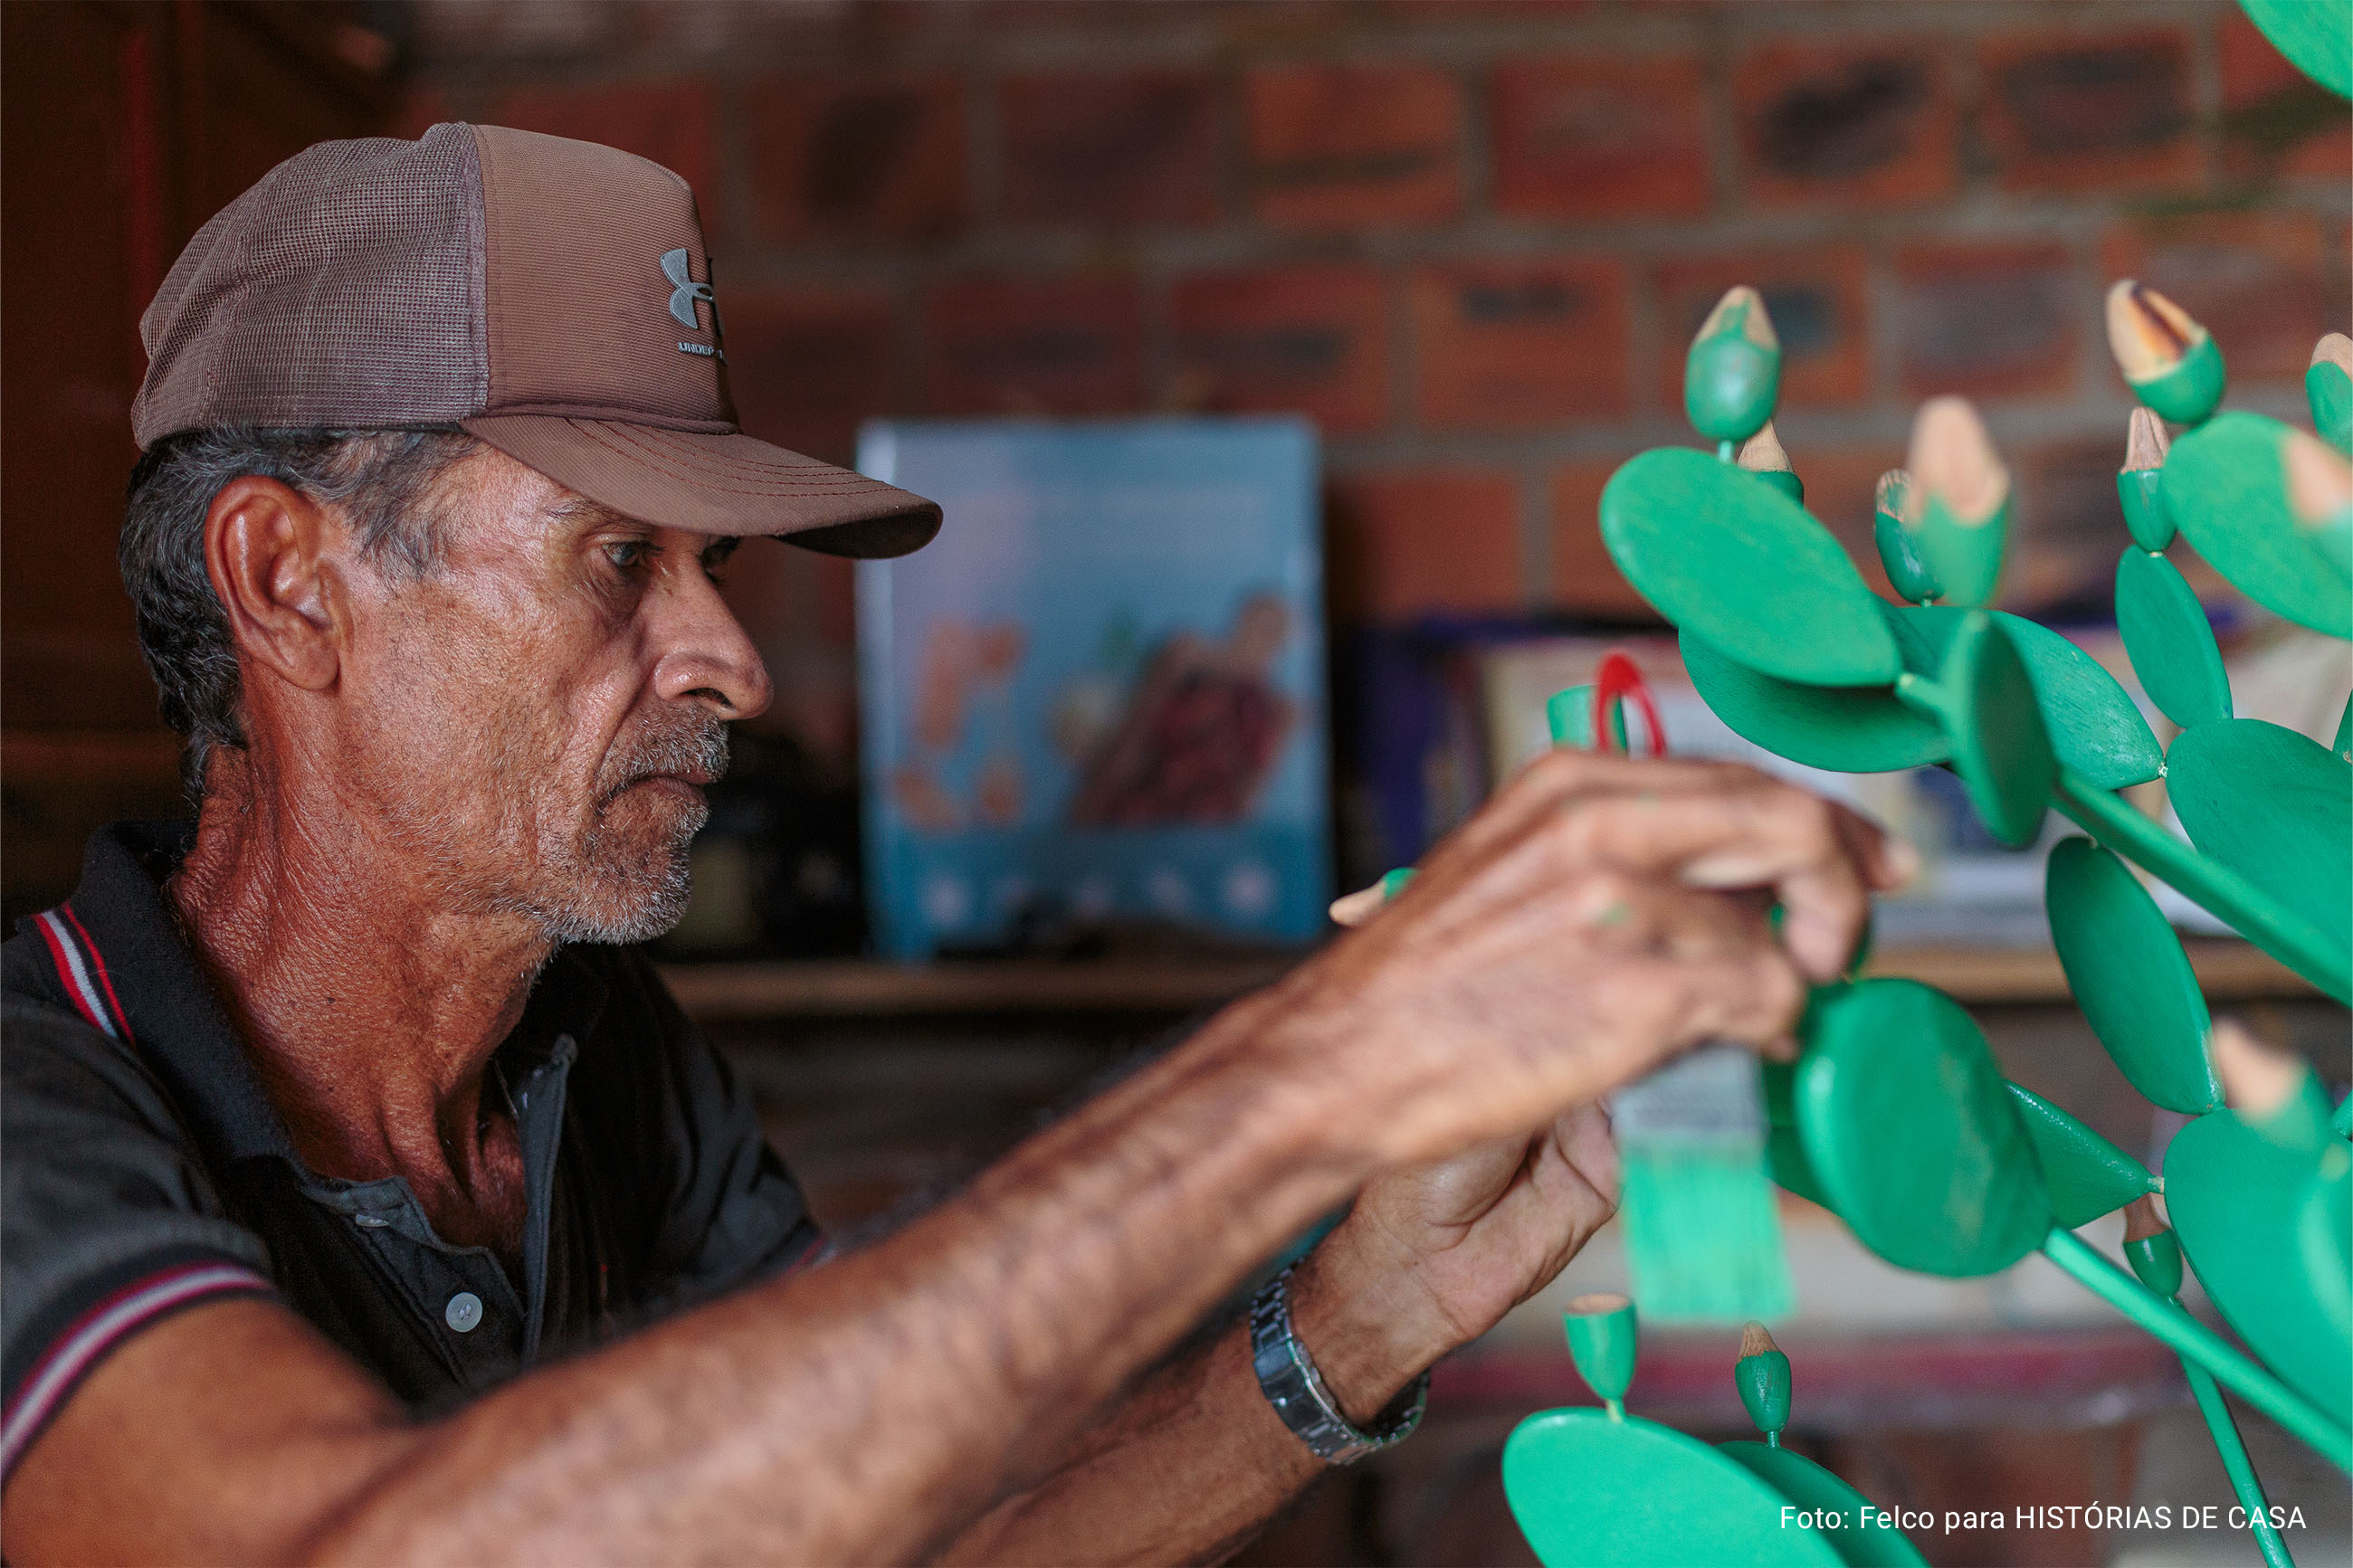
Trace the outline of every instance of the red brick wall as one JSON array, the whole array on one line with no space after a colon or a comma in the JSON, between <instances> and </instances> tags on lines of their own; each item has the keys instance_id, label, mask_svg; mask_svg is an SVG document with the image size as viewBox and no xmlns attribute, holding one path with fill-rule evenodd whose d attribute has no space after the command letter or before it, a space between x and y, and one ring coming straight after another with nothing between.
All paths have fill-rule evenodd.
<instances>
[{"instance_id":1,"label":"red brick wall","mask_svg":"<svg viewBox=\"0 0 2353 1568\"><path fill-rule=\"evenodd\" d=\"M2106 361L2097 308L2104 281L2127 268L2173 292L2218 331L2241 403L2293 415L2310 342L2346 322L2353 123L2281 60L2226 0L2052 0L2046 4L1678 3L1674 0L697 0L693 3L420 6L416 120L466 116L606 139L668 162L695 183L719 260L739 403L754 432L842 461L860 418L880 415L1304 409L1327 431L1335 614L1401 618L1427 609L1627 608L1593 531L1592 501L1613 463L1648 445L1692 439L1678 416L1681 347L1718 289L1743 279L1763 287L1788 350L1781 433L1825 520L1867 559L1869 479L1898 460L1916 400L1949 389L1978 397L2022 484L2018 598L2046 602L2104 574L2116 540L2112 474L2128 405ZM846 734L848 580L839 567L800 555L757 570L765 638L799 724Z\"/></svg>"}]
</instances>

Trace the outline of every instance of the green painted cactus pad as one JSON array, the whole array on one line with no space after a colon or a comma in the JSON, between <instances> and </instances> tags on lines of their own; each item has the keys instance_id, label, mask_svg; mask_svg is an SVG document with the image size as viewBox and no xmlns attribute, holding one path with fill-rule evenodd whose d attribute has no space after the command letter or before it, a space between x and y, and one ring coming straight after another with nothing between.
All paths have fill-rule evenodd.
<instances>
[{"instance_id":1,"label":"green painted cactus pad","mask_svg":"<svg viewBox=\"0 0 2353 1568\"><path fill-rule=\"evenodd\" d=\"M2096 788L2114 790L2158 777L2165 757L2146 721L2118 681L2072 641L2028 619L1999 611L1992 617L2009 635L2026 666L2054 753L2061 764ZM1934 679L1939 676L1950 641L1969 612L1950 606L1883 606L1908 672Z\"/></svg>"},{"instance_id":2,"label":"green painted cactus pad","mask_svg":"<svg viewBox=\"0 0 2353 1568\"><path fill-rule=\"evenodd\" d=\"M2056 777L2058 766L2026 667L2008 633L1985 612L1973 612L1962 622L1947 649L1940 677L1952 749L1952 765L1986 829L1998 842L2013 848L2023 847L2038 837Z\"/></svg>"},{"instance_id":3,"label":"green painted cactus pad","mask_svg":"<svg viewBox=\"0 0 2353 1568\"><path fill-rule=\"evenodd\" d=\"M1694 449L1660 447L1623 464L1607 485L1599 506L1601 535L1620 572L1662 616L1746 666L1782 680L1829 686L1887 685L1899 674L1900 662L1873 596L1834 537L1802 509L1749 474ZM1788 635L1792 625L1807 628L1803 637Z\"/></svg>"},{"instance_id":4,"label":"green painted cactus pad","mask_svg":"<svg viewBox=\"0 0 2353 1568\"><path fill-rule=\"evenodd\" d=\"M2244 12L2277 49L2305 74L2342 98L2353 96L2353 8L2311 0L2240 0Z\"/></svg>"},{"instance_id":5,"label":"green painted cactus pad","mask_svg":"<svg viewBox=\"0 0 2353 1568\"><path fill-rule=\"evenodd\" d=\"M1634 1417L1616 1421L1597 1411L1559 1408L1525 1419L1507 1440L1503 1458L1504 1489L1515 1520L1539 1560L1549 1568L1688 1568L1696 1563L1736 1563L1764 1568L1838 1568L1843 1559L1820 1532L1782 1524L1786 1494L1716 1448L1669 1428Z\"/></svg>"},{"instance_id":6,"label":"green painted cactus pad","mask_svg":"<svg viewBox=\"0 0 2353 1568\"><path fill-rule=\"evenodd\" d=\"M2353 595L2347 595L2343 578L2324 569L2325 560L2296 526L2287 496L2282 449L2291 429L2276 420L2243 411L2225 412L2175 443L2164 470L2163 489L2168 514L2201 556L2234 585L2273 612L2329 636L2353 639Z\"/></svg>"},{"instance_id":7,"label":"green painted cactus pad","mask_svg":"<svg viewBox=\"0 0 2353 1568\"><path fill-rule=\"evenodd\" d=\"M2193 844L2309 921L2338 951L2353 945L2353 879L2346 872L2353 861L2353 765L2301 734L2262 721L2235 719L2201 726L2178 736L2168 754L2168 788L2172 804Z\"/></svg>"},{"instance_id":8,"label":"green painted cactus pad","mask_svg":"<svg viewBox=\"0 0 2353 1568\"><path fill-rule=\"evenodd\" d=\"M2147 890L2115 854L2079 836L2054 846L2045 878L2045 904L2056 952L2078 1005L2126 1079L2150 1102L2181 1114L2200 1114L2221 1106L2222 1093L2207 1056L2210 1014L2194 973L2176 934Z\"/></svg>"},{"instance_id":9,"label":"green painted cactus pad","mask_svg":"<svg viewBox=\"0 0 2353 1568\"><path fill-rule=\"evenodd\" d=\"M1737 1441L1722 1444L1719 1450L1767 1483L1799 1509L1836 1516L1841 1522L1820 1532L1848 1568L1925 1568L1925 1560L1901 1531L1872 1522L1880 1511L1875 1505L1831 1472L1790 1449L1750 1441Z\"/></svg>"},{"instance_id":10,"label":"green painted cactus pad","mask_svg":"<svg viewBox=\"0 0 2353 1568\"><path fill-rule=\"evenodd\" d=\"M2031 1141L1981 1032L1957 1002L1930 987L1908 981L1883 979L1859 982L1820 1002L1796 1084L1797 1114L1811 1168L1856 1236L1876 1254L1897 1266L1953 1279L1998 1273L2037 1247L2050 1230L2052 1211Z\"/></svg>"},{"instance_id":11,"label":"green painted cactus pad","mask_svg":"<svg viewBox=\"0 0 2353 1568\"><path fill-rule=\"evenodd\" d=\"M2119 558L2116 579L2116 616L2127 654L2145 690L2168 719L2184 730L2232 715L2232 696L2221 657L2204 610L2177 568L2164 557L2134 546L2128 546Z\"/></svg>"},{"instance_id":12,"label":"green painted cactus pad","mask_svg":"<svg viewBox=\"0 0 2353 1568\"><path fill-rule=\"evenodd\" d=\"M1854 773L1892 771L1943 762L1949 750L1941 724L1897 700L1888 687L1841 687L1803 684L1762 674L1715 650L1687 629L1678 638L1685 668L1699 694L1731 730L1777 754L1809 766Z\"/></svg>"},{"instance_id":13,"label":"green painted cactus pad","mask_svg":"<svg viewBox=\"0 0 2353 1568\"><path fill-rule=\"evenodd\" d=\"M2342 1422L2353 1416L2353 1343L2332 1320L2327 1290L2306 1268L2301 1232L2307 1193L2319 1171L2321 1152L2274 1143L2226 1110L2210 1112L2179 1130L2168 1146L2164 1163L2166 1210L2191 1268L2229 1325L2277 1373Z\"/></svg>"}]
</instances>

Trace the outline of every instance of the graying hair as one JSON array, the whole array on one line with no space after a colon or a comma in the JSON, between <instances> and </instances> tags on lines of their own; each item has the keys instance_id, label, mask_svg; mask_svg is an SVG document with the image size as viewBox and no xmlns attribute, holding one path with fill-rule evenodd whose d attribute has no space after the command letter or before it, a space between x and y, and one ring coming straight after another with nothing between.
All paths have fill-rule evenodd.
<instances>
[{"instance_id":1,"label":"graying hair","mask_svg":"<svg viewBox=\"0 0 2353 1568\"><path fill-rule=\"evenodd\" d=\"M132 475L118 555L124 584L133 603L142 656L158 686L162 717L187 741L182 776L191 800L201 801L207 762L216 747L246 745L238 661L224 610L206 569L205 526L211 504L222 488L242 475L271 479L342 514L355 533L363 556L412 581L434 572L442 558L435 487L444 474L480 448L477 439L454 429L385 431L216 428L170 437L142 454Z\"/></svg>"}]
</instances>

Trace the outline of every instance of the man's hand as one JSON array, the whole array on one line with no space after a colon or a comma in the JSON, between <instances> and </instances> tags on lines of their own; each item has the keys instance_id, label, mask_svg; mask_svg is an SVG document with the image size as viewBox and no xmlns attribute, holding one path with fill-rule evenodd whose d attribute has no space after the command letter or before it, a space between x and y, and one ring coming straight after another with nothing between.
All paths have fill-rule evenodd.
<instances>
[{"instance_id":1,"label":"man's hand","mask_svg":"<svg viewBox=\"0 0 2353 1568\"><path fill-rule=\"evenodd\" d=\"M1261 1061L1343 1157L1385 1170L1447 1158L1474 1145L1520 1138L1703 1040L1725 1037L1782 1053L1810 984L1835 977L1853 950L1873 892L1902 885L1917 861L1911 850L1848 810L1744 766L1555 752L1532 765L1437 851L1383 914L1304 965L1271 994ZM1778 933L1767 915L1777 900L1785 911Z\"/></svg>"},{"instance_id":2,"label":"man's hand","mask_svg":"<svg viewBox=\"0 0 2353 1568\"><path fill-rule=\"evenodd\" d=\"M1330 1385L1353 1419L1364 1425L1415 1372L1486 1331L1510 1310L1549 1283L1617 1209L1619 1164L1604 1112L1590 1104L1576 1107L1533 1135L1482 1144L1446 1161L1384 1174L1366 1186L1345 1220L1293 1276L1293 1321Z\"/></svg>"},{"instance_id":3,"label":"man's hand","mask_svg":"<svg viewBox=\"0 0 2353 1568\"><path fill-rule=\"evenodd\" d=\"M1591 1043L1558 1069L1588 1068L1598 1095L1696 1037L1686 1022L1695 1013L1777 1056L1805 982L1835 974L1851 951L1868 890L1896 885L1911 873L1912 853L1850 813L1747 770L1703 764L1670 766L1565 754L1530 773L1432 862L1454 904L1554 909L1555 927L1513 989L1468 1000L1469 1027L1492 1030L1511 1006L1543 998L1546 972L1577 977L1556 1033L1565 1044L1585 1028ZM1348 1217L1293 1277L1294 1313L1301 1333L1351 1415L1368 1419L1414 1371L1478 1335L1552 1279L1616 1208L1619 1165L1604 1114L1588 1100L1530 1133L1504 1135L1438 1162L1387 1172L1365 1187ZM1451 914L1424 902L1419 930L1403 930L1411 904L1392 904L1377 887L1337 901L1332 913L1343 925L1388 927L1388 967L1406 964L1422 942L1445 942ZM1504 868L1534 857L1557 875L1550 889L1517 884ZM1768 888L1787 901L1786 949L1765 920ZM1500 965L1488 954L1492 973L1511 975L1524 955Z\"/></svg>"}]
</instances>

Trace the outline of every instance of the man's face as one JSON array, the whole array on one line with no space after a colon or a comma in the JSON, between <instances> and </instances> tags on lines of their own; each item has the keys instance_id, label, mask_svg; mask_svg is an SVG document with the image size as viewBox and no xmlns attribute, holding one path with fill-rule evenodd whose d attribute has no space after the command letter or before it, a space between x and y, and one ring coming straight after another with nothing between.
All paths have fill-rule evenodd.
<instances>
[{"instance_id":1,"label":"man's face","mask_svg":"<svg viewBox=\"0 0 2353 1568\"><path fill-rule=\"evenodd\" d=\"M638 942L667 931L685 908L689 842L709 816L702 790L727 764L726 721L756 714L768 704L769 684L756 652L719 597L714 574L736 542L638 523L585 500L488 447L448 475L441 513L442 566L419 582L361 568L350 574L355 615L343 686L341 758L321 760L365 798L399 852L454 912L527 914L554 941Z\"/></svg>"}]
</instances>

